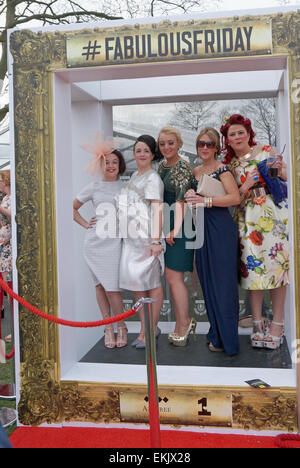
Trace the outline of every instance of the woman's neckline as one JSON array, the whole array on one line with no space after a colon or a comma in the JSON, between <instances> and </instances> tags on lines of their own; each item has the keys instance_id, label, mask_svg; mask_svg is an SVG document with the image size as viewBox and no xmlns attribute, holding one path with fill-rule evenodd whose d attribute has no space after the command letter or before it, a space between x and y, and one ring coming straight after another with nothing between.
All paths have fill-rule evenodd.
<instances>
[{"instance_id":1,"label":"woman's neckline","mask_svg":"<svg viewBox=\"0 0 300 468\"><path fill-rule=\"evenodd\" d=\"M163 167L167 169L170 169L175 166L178 162L182 161L182 158L179 158L175 163L169 166L166 166L166 164L164 160L162 163Z\"/></svg>"},{"instance_id":2,"label":"woman's neckline","mask_svg":"<svg viewBox=\"0 0 300 468\"><path fill-rule=\"evenodd\" d=\"M100 182L109 183L115 183L120 181L119 177L118 179L117 179L113 181L102 180L98 180L98 182L99 182L102 183Z\"/></svg>"},{"instance_id":3,"label":"woman's neckline","mask_svg":"<svg viewBox=\"0 0 300 468\"><path fill-rule=\"evenodd\" d=\"M255 147L251 147L249 151L245 154L241 156L236 156L236 159L242 161L249 161L247 160L253 159L253 148Z\"/></svg>"},{"instance_id":4,"label":"woman's neckline","mask_svg":"<svg viewBox=\"0 0 300 468\"><path fill-rule=\"evenodd\" d=\"M200 177L202 176L205 175L210 176L220 170L221 168L217 169L216 170L211 172L212 173L206 174L208 173L202 173L201 172ZM194 176L195 180L200 181L200 178L199 179Z\"/></svg>"},{"instance_id":5,"label":"woman's neckline","mask_svg":"<svg viewBox=\"0 0 300 468\"><path fill-rule=\"evenodd\" d=\"M153 168L151 168L146 171L140 174L139 175L138 170L136 172L136 176L141 177L149 172L153 170Z\"/></svg>"},{"instance_id":6,"label":"woman's neckline","mask_svg":"<svg viewBox=\"0 0 300 468\"><path fill-rule=\"evenodd\" d=\"M223 166L221 166L215 169L215 170L208 173L204 172L200 173L200 176L204 175L204 174L208 176L209 176L217 172L223 168ZM195 179L199 181L201 179L197 179L195 175L194 174ZM225 166L224 167L225 169Z\"/></svg>"}]
</instances>

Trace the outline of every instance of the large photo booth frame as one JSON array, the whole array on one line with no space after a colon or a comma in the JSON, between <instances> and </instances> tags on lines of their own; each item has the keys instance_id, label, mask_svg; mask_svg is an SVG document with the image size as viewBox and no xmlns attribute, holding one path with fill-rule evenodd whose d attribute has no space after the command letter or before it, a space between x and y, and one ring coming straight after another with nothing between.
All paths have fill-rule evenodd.
<instances>
[{"instance_id":1,"label":"large photo booth frame","mask_svg":"<svg viewBox=\"0 0 300 468\"><path fill-rule=\"evenodd\" d=\"M29 30L11 30L9 43L11 58L12 87L11 94L13 131L11 143L14 163L15 223L14 229L16 268L14 275L14 288L20 296L46 313L59 317L59 289L56 204L57 182L56 176L54 112L54 75L72 68L76 74L88 65L70 57L70 42L75 44L85 35L95 37L103 31L98 27L82 25L76 28L33 31ZM140 383L125 381L118 382L117 375L112 381L66 380L61 379L61 334L57 325L37 317L20 305L15 311L17 385L19 394L18 409L19 424L26 425L81 423L114 423L146 422L145 398L147 391L144 369ZM239 429L294 431L299 430L297 418L297 386L282 385L259 391L232 383L225 385L185 385L177 380L175 384L159 385L161 422L174 425L217 426ZM236 28L255 22L259 27L271 26L272 48L260 47L260 59L272 57L287 61L290 94L295 93L300 82L300 11L281 13L201 20L190 18L182 21L182 27L202 29L232 25ZM292 235L294 296L296 329L296 340L300 341L300 242L300 177L300 104L295 104L290 96L291 157L289 162L292 178L290 196L292 202L293 230ZM173 57L155 58L156 63L184 61L186 65L201 60L211 63L222 60L225 68L228 61L239 61L242 56L248 56L249 62L258 53L241 49L237 54L230 52L204 57ZM142 28L151 35L162 29L165 33L178 27L178 21L143 22ZM124 21L121 26L110 22L102 26L117 35L124 30L128 36L142 26ZM137 66L130 55L129 61L94 65L106 68L108 75L110 68L119 67L120 72ZM125 417L121 410L122 403L132 408ZM209 408L214 408L213 418L207 418ZM140 414L137 420L129 416L135 412ZM70 295L71 288L64 292Z\"/></svg>"}]
</instances>

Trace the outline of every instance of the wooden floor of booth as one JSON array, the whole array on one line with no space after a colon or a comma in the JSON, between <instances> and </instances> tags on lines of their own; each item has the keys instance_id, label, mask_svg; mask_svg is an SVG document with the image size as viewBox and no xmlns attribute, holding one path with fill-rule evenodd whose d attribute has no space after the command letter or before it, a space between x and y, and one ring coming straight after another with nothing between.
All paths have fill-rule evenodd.
<instances>
[{"instance_id":1,"label":"wooden floor of booth","mask_svg":"<svg viewBox=\"0 0 300 468\"><path fill-rule=\"evenodd\" d=\"M209 351L207 344L205 335L197 335L196 343L191 336L186 347L176 347L168 342L166 334L161 334L157 341L157 364L168 366L192 366L225 367L260 368L288 369L292 368L292 363L286 340L279 350L257 349L252 348L249 340L249 336L240 336L240 354L233 356L228 356L224 353L218 353ZM141 365L145 365L145 350L133 348L131 344L137 336L136 334L128 334L128 345L123 348L106 349L104 345L104 337L82 358L80 362L95 363L128 364Z\"/></svg>"}]
</instances>

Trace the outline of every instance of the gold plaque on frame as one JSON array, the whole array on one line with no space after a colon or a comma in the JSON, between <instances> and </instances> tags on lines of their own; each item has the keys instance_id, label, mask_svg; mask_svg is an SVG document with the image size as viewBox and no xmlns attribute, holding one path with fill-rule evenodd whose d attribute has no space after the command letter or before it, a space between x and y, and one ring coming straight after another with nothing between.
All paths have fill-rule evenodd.
<instances>
[{"instance_id":1,"label":"gold plaque on frame","mask_svg":"<svg viewBox=\"0 0 300 468\"><path fill-rule=\"evenodd\" d=\"M178 392L164 392L159 395L159 407L160 421L162 424L207 426L222 427L232 427L232 397L231 393L225 394L222 392L205 390L203 393L198 391L190 392L186 391ZM149 423L149 402L148 395L142 391L127 391L125 392L120 392L120 408L121 420L128 422Z\"/></svg>"}]
</instances>

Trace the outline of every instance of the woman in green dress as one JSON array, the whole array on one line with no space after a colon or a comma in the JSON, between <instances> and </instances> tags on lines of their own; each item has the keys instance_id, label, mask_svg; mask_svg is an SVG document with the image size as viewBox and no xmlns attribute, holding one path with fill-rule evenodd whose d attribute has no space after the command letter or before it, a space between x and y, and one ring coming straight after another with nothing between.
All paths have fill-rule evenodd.
<instances>
[{"instance_id":1,"label":"woman in green dress","mask_svg":"<svg viewBox=\"0 0 300 468\"><path fill-rule=\"evenodd\" d=\"M164 197L165 207L169 207L168 213L165 209L164 218L164 230L166 238L165 267L166 278L169 284L171 290L176 319L176 324L174 333L170 333L168 338L170 342L177 346L185 346L189 335L192 330L195 334L196 325L196 321L190 318L189 309L189 294L184 282L184 272L193 272L194 250L191 246L193 239L192 219L191 212L187 210L184 201L184 196L187 190L192 187L193 175L190 165L177 154L183 143L180 134L174 127L165 127L159 132L158 143L160 152L165 159L158 168L158 172L164 183Z\"/></svg>"}]
</instances>

